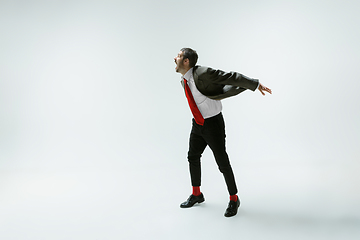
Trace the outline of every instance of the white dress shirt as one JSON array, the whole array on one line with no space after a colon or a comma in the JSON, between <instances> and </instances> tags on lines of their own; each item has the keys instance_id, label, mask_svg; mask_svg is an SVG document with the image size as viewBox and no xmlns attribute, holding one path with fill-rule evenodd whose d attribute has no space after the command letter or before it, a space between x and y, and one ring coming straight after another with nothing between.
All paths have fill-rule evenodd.
<instances>
[{"instance_id":1,"label":"white dress shirt","mask_svg":"<svg viewBox=\"0 0 360 240\"><path fill-rule=\"evenodd\" d=\"M189 87L191 91L196 104L204 119L206 119L215 116L221 112L222 110L222 105L220 100L214 100L207 97L200 92L199 91L196 87L193 77L193 68L189 69L183 77L182 75L182 79L186 79Z\"/></svg>"}]
</instances>

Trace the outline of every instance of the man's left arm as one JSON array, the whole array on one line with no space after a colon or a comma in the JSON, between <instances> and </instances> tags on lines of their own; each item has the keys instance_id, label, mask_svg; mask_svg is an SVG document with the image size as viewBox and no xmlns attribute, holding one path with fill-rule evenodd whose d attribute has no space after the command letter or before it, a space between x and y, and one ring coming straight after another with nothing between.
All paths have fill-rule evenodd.
<instances>
[{"instance_id":1,"label":"man's left arm","mask_svg":"<svg viewBox=\"0 0 360 240\"><path fill-rule=\"evenodd\" d=\"M257 89L261 92L262 95L265 95L265 92L272 94L272 93L271 89L267 87L260 83L258 79L256 79L250 78L244 75L237 72L233 72L227 73L221 70L215 70L211 69L208 73L212 73L210 75L214 81L214 82L221 83L231 84L232 85L237 86L254 91Z\"/></svg>"},{"instance_id":2,"label":"man's left arm","mask_svg":"<svg viewBox=\"0 0 360 240\"><path fill-rule=\"evenodd\" d=\"M255 91L259 84L259 83L258 79L256 79L250 78L244 75L237 72L226 72L218 69L218 70L210 68L204 68L202 67L199 75L199 79L206 79L215 84L228 85L235 86L250 90Z\"/></svg>"}]
</instances>

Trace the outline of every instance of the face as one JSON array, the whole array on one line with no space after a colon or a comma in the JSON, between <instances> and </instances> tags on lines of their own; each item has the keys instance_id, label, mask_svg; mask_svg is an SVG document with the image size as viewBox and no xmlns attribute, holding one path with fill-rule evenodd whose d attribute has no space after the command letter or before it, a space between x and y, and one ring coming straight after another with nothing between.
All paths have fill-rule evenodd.
<instances>
[{"instance_id":1,"label":"face","mask_svg":"<svg viewBox=\"0 0 360 240\"><path fill-rule=\"evenodd\" d=\"M184 73L183 72L185 69L183 56L183 52L181 50L176 57L175 56L174 60L176 64L175 71L180 73Z\"/></svg>"}]
</instances>

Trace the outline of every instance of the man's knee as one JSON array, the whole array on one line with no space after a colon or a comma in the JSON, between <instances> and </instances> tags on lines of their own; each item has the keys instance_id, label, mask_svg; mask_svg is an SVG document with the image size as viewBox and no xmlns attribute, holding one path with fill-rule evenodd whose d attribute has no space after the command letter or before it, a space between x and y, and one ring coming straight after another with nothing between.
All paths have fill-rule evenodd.
<instances>
[{"instance_id":1,"label":"man's knee","mask_svg":"<svg viewBox=\"0 0 360 240\"><path fill-rule=\"evenodd\" d=\"M189 153L187 158L190 164L191 163L195 164L199 163L200 165L201 154L191 154Z\"/></svg>"},{"instance_id":2,"label":"man's knee","mask_svg":"<svg viewBox=\"0 0 360 240\"><path fill-rule=\"evenodd\" d=\"M232 172L232 168L230 164L228 165L224 165L218 166L219 171L224 174L229 173L230 173Z\"/></svg>"}]
</instances>

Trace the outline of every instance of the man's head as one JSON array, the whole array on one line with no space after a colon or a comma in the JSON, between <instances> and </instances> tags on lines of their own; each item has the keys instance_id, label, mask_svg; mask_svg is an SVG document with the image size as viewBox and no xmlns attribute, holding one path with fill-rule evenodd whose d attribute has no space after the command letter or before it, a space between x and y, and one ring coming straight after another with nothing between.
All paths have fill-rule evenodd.
<instances>
[{"instance_id":1,"label":"man's head","mask_svg":"<svg viewBox=\"0 0 360 240\"><path fill-rule=\"evenodd\" d=\"M182 48L178 54L174 59L176 66L175 70L180 73L184 75L187 71L196 65L198 57L196 51L190 48Z\"/></svg>"}]
</instances>

